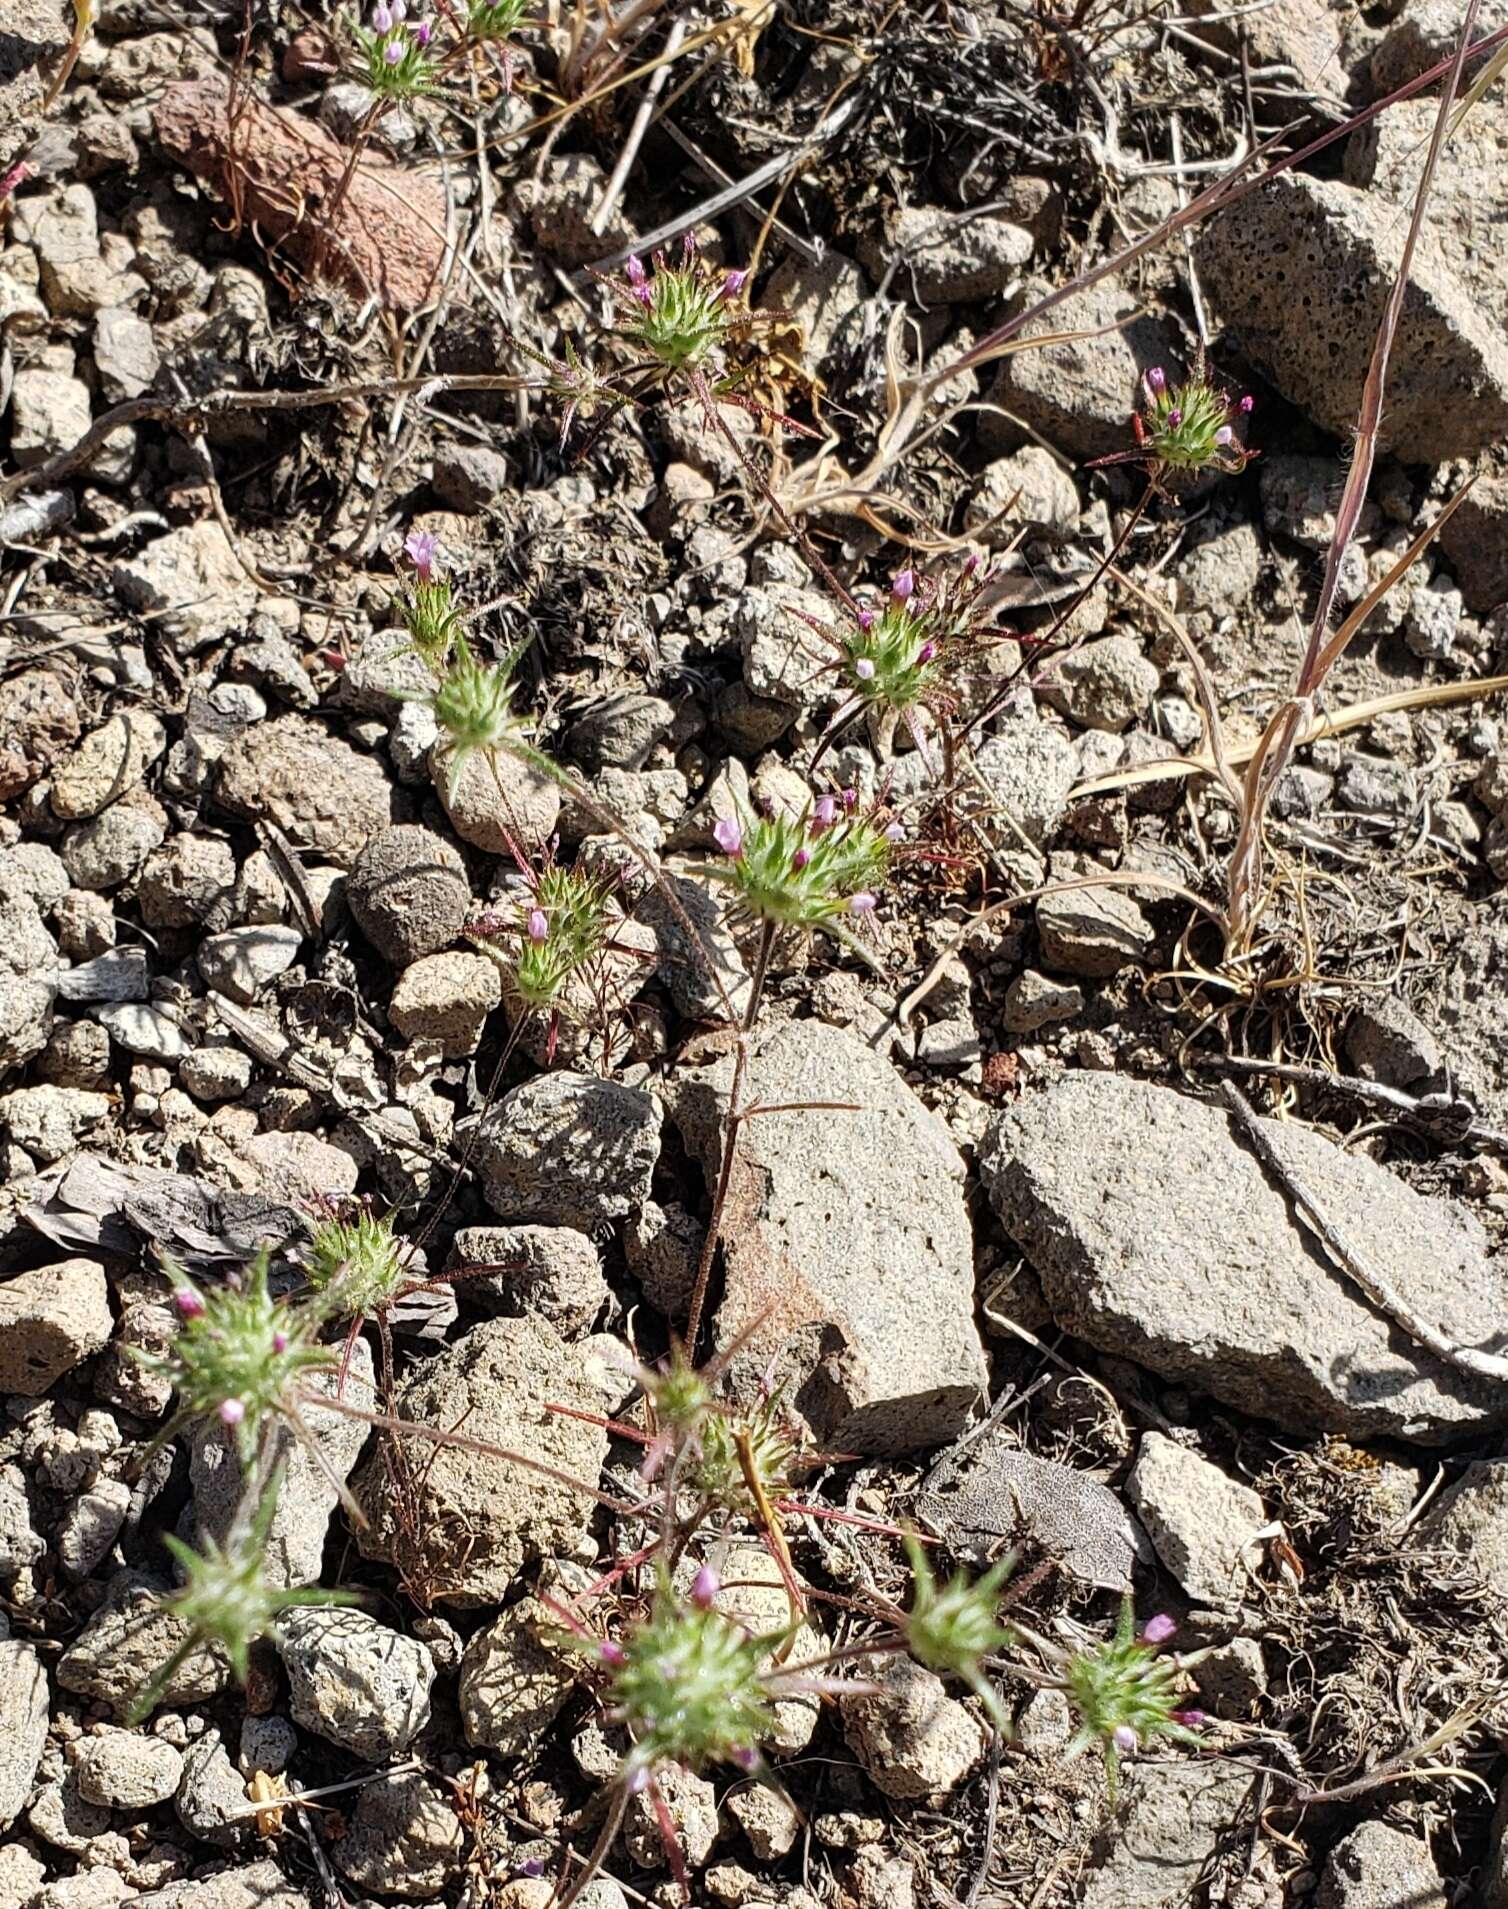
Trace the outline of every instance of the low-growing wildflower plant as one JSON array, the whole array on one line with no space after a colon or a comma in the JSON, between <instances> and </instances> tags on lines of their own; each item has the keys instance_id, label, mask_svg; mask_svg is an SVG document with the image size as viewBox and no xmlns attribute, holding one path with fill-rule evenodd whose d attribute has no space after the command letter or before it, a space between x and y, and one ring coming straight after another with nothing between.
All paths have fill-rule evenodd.
<instances>
[{"instance_id":1,"label":"low-growing wildflower plant","mask_svg":"<svg viewBox=\"0 0 1508 1909\"><path fill-rule=\"evenodd\" d=\"M540 871L525 904L512 958L511 988L526 1005L543 1011L558 1008L567 983L601 954L613 926L612 894L615 883L589 871L562 867L551 861Z\"/></svg>"},{"instance_id":2,"label":"low-growing wildflower plant","mask_svg":"<svg viewBox=\"0 0 1508 1909\"><path fill-rule=\"evenodd\" d=\"M310 1243L302 1255L306 1276L324 1318L334 1321L360 1320L387 1312L410 1282L402 1247L390 1217L375 1213L365 1200L332 1203L316 1217Z\"/></svg>"},{"instance_id":3,"label":"low-growing wildflower plant","mask_svg":"<svg viewBox=\"0 0 1508 1909\"><path fill-rule=\"evenodd\" d=\"M713 880L731 891L735 906L773 927L824 928L835 932L841 924L864 921L873 915L901 830L878 810L859 815L855 792L823 795L796 817L776 809L754 810L718 820L712 833L724 859L709 870Z\"/></svg>"},{"instance_id":4,"label":"low-growing wildflower plant","mask_svg":"<svg viewBox=\"0 0 1508 1909\"><path fill-rule=\"evenodd\" d=\"M408 0L378 0L368 15L366 27L353 20L352 31L365 63L367 85L374 95L385 100L402 100L428 93L434 85L433 29L430 21L410 21Z\"/></svg>"},{"instance_id":5,"label":"low-growing wildflower plant","mask_svg":"<svg viewBox=\"0 0 1508 1909\"><path fill-rule=\"evenodd\" d=\"M1210 377L1201 352L1187 378L1173 381L1162 366L1153 367L1143 375L1143 403L1131 418L1138 449L1097 460L1098 465L1132 462L1149 464L1154 477L1214 470L1230 475L1238 474L1256 454L1242 443L1237 428L1252 411L1254 402L1249 393L1233 401Z\"/></svg>"},{"instance_id":6,"label":"low-growing wildflower plant","mask_svg":"<svg viewBox=\"0 0 1508 1909\"><path fill-rule=\"evenodd\" d=\"M358 1602L354 1594L319 1588L292 1589L271 1584L265 1576L265 1556L281 1480L280 1470L265 1481L250 1521L242 1528L234 1528L224 1545L211 1541L199 1552L169 1533L162 1539L181 1571L181 1587L159 1600L162 1607L187 1629L188 1636L133 1704L130 1721L139 1722L160 1702L177 1671L192 1653L206 1648L223 1653L243 1686L247 1679L251 1647L259 1641L278 1638L279 1620L288 1610L315 1605L330 1607Z\"/></svg>"},{"instance_id":7,"label":"low-growing wildflower plant","mask_svg":"<svg viewBox=\"0 0 1508 1909\"><path fill-rule=\"evenodd\" d=\"M654 254L648 269L636 255L626 261L624 280L611 288L620 312L622 333L670 371L703 370L741 314L738 303L748 274L716 267L700 257L693 236L685 235L680 263L670 263L663 252Z\"/></svg>"},{"instance_id":8,"label":"low-growing wildflower plant","mask_svg":"<svg viewBox=\"0 0 1508 1909\"><path fill-rule=\"evenodd\" d=\"M466 29L469 37L479 40L503 40L511 36L523 22L528 9L528 0L470 0L466 14Z\"/></svg>"},{"instance_id":9,"label":"low-growing wildflower plant","mask_svg":"<svg viewBox=\"0 0 1508 1909\"><path fill-rule=\"evenodd\" d=\"M480 662L466 638L457 632L450 657L431 692L407 697L427 703L434 716L446 758L448 791L453 800L464 766L475 756L493 757L500 752L541 764L544 759L530 741L526 725L514 710L513 655L499 663Z\"/></svg>"},{"instance_id":10,"label":"low-growing wildflower plant","mask_svg":"<svg viewBox=\"0 0 1508 1909\"><path fill-rule=\"evenodd\" d=\"M218 1288L202 1289L184 1275L176 1272L173 1301L181 1325L167 1353L137 1352L140 1360L172 1381L179 1408L158 1440L163 1442L189 1423L219 1423L232 1433L243 1465L251 1467L264 1429L275 1417L297 1422L301 1386L308 1374L333 1366L334 1354L316 1338L317 1322L304 1310L279 1302L270 1292L268 1256L264 1248L235 1278Z\"/></svg>"},{"instance_id":11,"label":"low-growing wildflower plant","mask_svg":"<svg viewBox=\"0 0 1508 1909\"><path fill-rule=\"evenodd\" d=\"M906 1546L913 1577L912 1605L905 1618L904 1631L908 1651L918 1662L937 1673L958 1676L972 1689L1003 1736L1011 1729L1009 1717L984 1667L984 1659L1016 1643L1016 1634L997 1620L1000 1593L1016 1564L1014 1553L1002 1557L975 1581L961 1574L940 1588L921 1544L908 1532Z\"/></svg>"},{"instance_id":12,"label":"low-growing wildflower plant","mask_svg":"<svg viewBox=\"0 0 1508 1909\"><path fill-rule=\"evenodd\" d=\"M1080 1724L1067 1752L1072 1756L1097 1743L1104 1757L1112 1798L1116 1793L1120 1759L1160 1738L1198 1746L1197 1725L1203 1721L1202 1712L1184 1707L1183 1696L1188 1684L1185 1668L1176 1657L1160 1654L1177 1629L1171 1617L1156 1615L1138 1633L1132 1601L1124 1600L1115 1636L1107 1643L1071 1655L1064 1668L1063 1684Z\"/></svg>"},{"instance_id":13,"label":"low-growing wildflower plant","mask_svg":"<svg viewBox=\"0 0 1508 1909\"><path fill-rule=\"evenodd\" d=\"M415 571L400 601L400 611L415 650L436 678L442 675L449 664L456 641L461 633L461 623L450 580L445 571L434 533L414 531L405 540L404 551Z\"/></svg>"}]
</instances>

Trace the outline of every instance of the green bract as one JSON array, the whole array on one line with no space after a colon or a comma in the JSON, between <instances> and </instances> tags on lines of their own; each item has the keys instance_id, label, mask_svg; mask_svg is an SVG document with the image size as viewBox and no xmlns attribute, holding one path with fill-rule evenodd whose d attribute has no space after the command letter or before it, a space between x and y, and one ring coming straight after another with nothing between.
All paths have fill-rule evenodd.
<instances>
[{"instance_id":1,"label":"green bract","mask_svg":"<svg viewBox=\"0 0 1508 1909\"><path fill-rule=\"evenodd\" d=\"M778 1407L772 1400L747 1417L736 1418L718 1407L705 1413L686 1478L691 1490L715 1508L761 1522L766 1508L758 1502L761 1493L767 1506L787 1496L792 1488L792 1472L796 1453L777 1420Z\"/></svg>"},{"instance_id":2,"label":"green bract","mask_svg":"<svg viewBox=\"0 0 1508 1909\"><path fill-rule=\"evenodd\" d=\"M499 750L536 759L536 753L528 744L524 729L512 708L513 685L511 666L479 663L464 637L456 635L454 653L432 695L422 698L432 709L448 759L447 776L452 800L466 761L475 754Z\"/></svg>"},{"instance_id":3,"label":"green bract","mask_svg":"<svg viewBox=\"0 0 1508 1909\"><path fill-rule=\"evenodd\" d=\"M760 1679L760 1665L785 1635L755 1637L715 1610L680 1600L662 1575L649 1616L630 1628L615 1651L609 1693L616 1719L626 1724L634 1741L628 1774L673 1761L696 1771L717 1761L734 1760L747 1764L774 1728L774 1704Z\"/></svg>"},{"instance_id":4,"label":"green bract","mask_svg":"<svg viewBox=\"0 0 1508 1909\"><path fill-rule=\"evenodd\" d=\"M1066 1753L1072 1756L1096 1741L1103 1750L1112 1797L1116 1790L1120 1756L1159 1737L1196 1745L1201 1741L1187 1723L1191 1713L1180 1710L1180 1689L1187 1681L1176 1659L1159 1656L1157 1643L1136 1635L1133 1605L1129 1597L1123 1603L1115 1637L1097 1649L1079 1652L1068 1661L1063 1681L1081 1724ZM1172 1624L1159 1619L1171 1634Z\"/></svg>"},{"instance_id":5,"label":"green bract","mask_svg":"<svg viewBox=\"0 0 1508 1909\"><path fill-rule=\"evenodd\" d=\"M310 1286L321 1296L326 1318L361 1319L387 1311L406 1282L407 1274L399 1243L389 1218L378 1216L363 1206L351 1218L332 1216L315 1225L312 1241L303 1258Z\"/></svg>"},{"instance_id":6,"label":"green bract","mask_svg":"<svg viewBox=\"0 0 1508 1909\"><path fill-rule=\"evenodd\" d=\"M203 1292L180 1273L176 1277L175 1301L182 1323L171 1350L165 1354L136 1353L140 1359L172 1380L180 1405L166 1436L188 1421L215 1420L234 1431L242 1464L251 1465L261 1431L270 1415L296 1411L300 1380L309 1372L333 1366L335 1353L315 1340L316 1320L302 1309L277 1302L270 1293L268 1254L264 1248L233 1283Z\"/></svg>"},{"instance_id":7,"label":"green bract","mask_svg":"<svg viewBox=\"0 0 1508 1909\"><path fill-rule=\"evenodd\" d=\"M527 10L527 0L471 0L467 14L467 31L473 37L479 39L501 39L509 37L519 26Z\"/></svg>"},{"instance_id":8,"label":"green bract","mask_svg":"<svg viewBox=\"0 0 1508 1909\"><path fill-rule=\"evenodd\" d=\"M862 917L873 911L876 890L884 881L889 869L890 841L872 820L845 813L836 799L828 796L796 818L781 812L743 816L716 824L713 833L726 858L710 870L712 878L732 890L739 905L770 924L807 927L829 926L846 916Z\"/></svg>"},{"instance_id":9,"label":"green bract","mask_svg":"<svg viewBox=\"0 0 1508 1909\"><path fill-rule=\"evenodd\" d=\"M909 1653L928 1669L961 1677L981 1699L1001 1734L1009 1732L1009 1719L983 1667L983 1659L1015 1642L1013 1632L996 1621L1000 1591L1015 1566L1014 1554L1001 1558L975 1582L960 1574L940 1590L922 1545L908 1532L905 1541L914 1581L913 1604L904 1621Z\"/></svg>"}]
</instances>

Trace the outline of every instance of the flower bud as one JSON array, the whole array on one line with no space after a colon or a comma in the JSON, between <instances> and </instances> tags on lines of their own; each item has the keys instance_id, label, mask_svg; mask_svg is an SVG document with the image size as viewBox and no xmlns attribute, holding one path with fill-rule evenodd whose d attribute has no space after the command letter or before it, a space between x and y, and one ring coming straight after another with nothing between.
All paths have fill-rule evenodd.
<instances>
[{"instance_id":1,"label":"flower bud","mask_svg":"<svg viewBox=\"0 0 1508 1909\"><path fill-rule=\"evenodd\" d=\"M1192 1709L1173 1711L1169 1713L1171 1720L1186 1728L1195 1729L1200 1727L1206 1722L1206 1713L1196 1708Z\"/></svg>"},{"instance_id":2,"label":"flower bud","mask_svg":"<svg viewBox=\"0 0 1508 1909\"><path fill-rule=\"evenodd\" d=\"M636 291L648 283L642 259L631 253L624 264L625 274L631 287Z\"/></svg>"},{"instance_id":3,"label":"flower bud","mask_svg":"<svg viewBox=\"0 0 1508 1909\"><path fill-rule=\"evenodd\" d=\"M1145 383L1148 390L1154 397L1162 395L1167 390L1167 379L1165 369L1160 366L1154 366L1145 373Z\"/></svg>"},{"instance_id":4,"label":"flower bud","mask_svg":"<svg viewBox=\"0 0 1508 1909\"><path fill-rule=\"evenodd\" d=\"M861 657L855 663L854 667L855 673L861 680L868 681L874 679L876 672L876 666L873 660L867 657Z\"/></svg>"},{"instance_id":5,"label":"flower bud","mask_svg":"<svg viewBox=\"0 0 1508 1909\"><path fill-rule=\"evenodd\" d=\"M892 581L891 594L896 603L906 603L913 596L916 586L916 579L913 571L907 567L897 574Z\"/></svg>"},{"instance_id":6,"label":"flower bud","mask_svg":"<svg viewBox=\"0 0 1508 1909\"><path fill-rule=\"evenodd\" d=\"M803 847L796 850L792 858L792 866L794 871L799 872L809 864L811 859L809 851Z\"/></svg>"},{"instance_id":7,"label":"flower bud","mask_svg":"<svg viewBox=\"0 0 1508 1909\"><path fill-rule=\"evenodd\" d=\"M548 938L548 919L542 908L534 907L529 910L527 921L527 932L529 940L536 945L541 944Z\"/></svg>"},{"instance_id":8,"label":"flower bud","mask_svg":"<svg viewBox=\"0 0 1508 1909\"><path fill-rule=\"evenodd\" d=\"M1165 1613L1159 1613L1148 1620L1142 1631L1142 1642L1151 1646L1156 1647L1168 1642L1176 1632L1177 1626L1175 1620Z\"/></svg>"},{"instance_id":9,"label":"flower bud","mask_svg":"<svg viewBox=\"0 0 1508 1909\"><path fill-rule=\"evenodd\" d=\"M384 48L383 58L386 64L390 67L394 67L401 63L404 56L402 45L395 39L388 41Z\"/></svg>"},{"instance_id":10,"label":"flower bud","mask_svg":"<svg viewBox=\"0 0 1508 1909\"><path fill-rule=\"evenodd\" d=\"M920 665L930 663L936 655L936 642L929 640L919 648L916 661Z\"/></svg>"},{"instance_id":11,"label":"flower bud","mask_svg":"<svg viewBox=\"0 0 1508 1909\"><path fill-rule=\"evenodd\" d=\"M1138 1748L1138 1740L1135 1730L1129 1724L1118 1724L1111 1735L1115 1748L1124 1754L1132 1753Z\"/></svg>"},{"instance_id":12,"label":"flower bud","mask_svg":"<svg viewBox=\"0 0 1508 1909\"><path fill-rule=\"evenodd\" d=\"M845 788L841 793L841 798L845 811L851 813L857 805L858 797L856 789L850 786Z\"/></svg>"},{"instance_id":13,"label":"flower bud","mask_svg":"<svg viewBox=\"0 0 1508 1909\"><path fill-rule=\"evenodd\" d=\"M1229 446L1233 440L1234 434L1230 425L1220 425L1214 435L1214 440L1217 446L1224 447Z\"/></svg>"},{"instance_id":14,"label":"flower bud","mask_svg":"<svg viewBox=\"0 0 1508 1909\"><path fill-rule=\"evenodd\" d=\"M219 1405L218 1412L221 1422L228 1427L234 1427L242 1423L245 1417L245 1406L239 1398L225 1398Z\"/></svg>"},{"instance_id":15,"label":"flower bud","mask_svg":"<svg viewBox=\"0 0 1508 1909\"><path fill-rule=\"evenodd\" d=\"M703 1610L710 1609L721 1588L720 1576L711 1564L703 1564L697 1572L691 1587L690 1596L693 1603Z\"/></svg>"},{"instance_id":16,"label":"flower bud","mask_svg":"<svg viewBox=\"0 0 1508 1909\"><path fill-rule=\"evenodd\" d=\"M832 795L824 795L818 801L812 810L811 821L813 829L819 831L828 827L837 819L837 800Z\"/></svg>"},{"instance_id":17,"label":"flower bud","mask_svg":"<svg viewBox=\"0 0 1508 1909\"><path fill-rule=\"evenodd\" d=\"M873 627L876 619L873 611L865 609L858 612L856 620L861 631L868 633Z\"/></svg>"},{"instance_id":18,"label":"flower bud","mask_svg":"<svg viewBox=\"0 0 1508 1909\"><path fill-rule=\"evenodd\" d=\"M177 1290L174 1295L174 1304L181 1317L186 1320L202 1317L206 1311L206 1305L200 1294L192 1288L186 1286Z\"/></svg>"},{"instance_id":19,"label":"flower bud","mask_svg":"<svg viewBox=\"0 0 1508 1909\"><path fill-rule=\"evenodd\" d=\"M400 25L405 21L408 11L406 0L389 0L389 10L393 25Z\"/></svg>"},{"instance_id":20,"label":"flower bud","mask_svg":"<svg viewBox=\"0 0 1508 1909\"><path fill-rule=\"evenodd\" d=\"M620 1667L626 1660L626 1653L619 1644L611 1640L604 1640L600 1643L598 1653L601 1662L610 1667Z\"/></svg>"},{"instance_id":21,"label":"flower bud","mask_svg":"<svg viewBox=\"0 0 1508 1909\"><path fill-rule=\"evenodd\" d=\"M414 39L421 48L427 48L431 41L433 30L431 23L426 21L418 23L413 30Z\"/></svg>"},{"instance_id":22,"label":"flower bud","mask_svg":"<svg viewBox=\"0 0 1508 1909\"><path fill-rule=\"evenodd\" d=\"M1171 430L1177 430L1183 422L1183 413L1180 408L1174 406L1166 415L1166 426Z\"/></svg>"},{"instance_id":23,"label":"flower bud","mask_svg":"<svg viewBox=\"0 0 1508 1909\"><path fill-rule=\"evenodd\" d=\"M280 1355L286 1352L289 1344L288 1335L281 1330L277 1330L272 1334L271 1343L274 1353Z\"/></svg>"},{"instance_id":24,"label":"flower bud","mask_svg":"<svg viewBox=\"0 0 1508 1909\"><path fill-rule=\"evenodd\" d=\"M735 818L720 818L714 825L712 832L714 840L719 848L730 857L738 857L742 852L743 839L741 827Z\"/></svg>"},{"instance_id":25,"label":"flower bud","mask_svg":"<svg viewBox=\"0 0 1508 1909\"><path fill-rule=\"evenodd\" d=\"M905 840L905 829L899 821L892 821L883 831L885 839L895 845Z\"/></svg>"},{"instance_id":26,"label":"flower bud","mask_svg":"<svg viewBox=\"0 0 1508 1909\"><path fill-rule=\"evenodd\" d=\"M393 24L392 15L387 5L381 3L373 8L370 18L373 31L379 34L385 34L390 31Z\"/></svg>"},{"instance_id":27,"label":"flower bud","mask_svg":"<svg viewBox=\"0 0 1508 1909\"><path fill-rule=\"evenodd\" d=\"M861 918L866 918L874 913L877 903L875 895L867 891L859 891L849 898L848 906L851 913Z\"/></svg>"},{"instance_id":28,"label":"flower bud","mask_svg":"<svg viewBox=\"0 0 1508 1909\"><path fill-rule=\"evenodd\" d=\"M722 297L727 298L736 297L742 290L747 280L748 274L746 270L732 269L725 274L722 287Z\"/></svg>"},{"instance_id":29,"label":"flower bud","mask_svg":"<svg viewBox=\"0 0 1508 1909\"><path fill-rule=\"evenodd\" d=\"M1254 407L1254 397L1250 394L1244 394L1240 400L1237 407L1238 411L1244 415L1250 414Z\"/></svg>"}]
</instances>

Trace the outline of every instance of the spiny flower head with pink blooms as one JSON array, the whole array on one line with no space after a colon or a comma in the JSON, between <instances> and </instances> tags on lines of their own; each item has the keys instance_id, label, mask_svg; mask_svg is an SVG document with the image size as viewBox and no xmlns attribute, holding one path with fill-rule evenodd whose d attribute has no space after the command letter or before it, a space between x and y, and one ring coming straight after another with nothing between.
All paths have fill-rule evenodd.
<instances>
[{"instance_id":1,"label":"spiny flower head with pink blooms","mask_svg":"<svg viewBox=\"0 0 1508 1909\"><path fill-rule=\"evenodd\" d=\"M433 28L429 21L410 19L410 0L378 0L369 13L366 27L353 20L352 32L365 61L367 86L380 99L402 100L430 92L434 84Z\"/></svg>"},{"instance_id":2,"label":"spiny flower head with pink blooms","mask_svg":"<svg viewBox=\"0 0 1508 1909\"><path fill-rule=\"evenodd\" d=\"M867 920L875 911L878 890L888 876L893 845L900 836L899 827L877 810L859 815L854 791L818 797L798 817L770 806L719 820L712 833L723 858L708 871L714 880L733 891L735 906L773 926L835 928Z\"/></svg>"},{"instance_id":3,"label":"spiny flower head with pink blooms","mask_svg":"<svg viewBox=\"0 0 1508 1909\"><path fill-rule=\"evenodd\" d=\"M1128 456L1148 458L1174 472L1198 472L1209 468L1236 475L1255 454L1239 442L1237 427L1254 407L1250 394L1233 401L1210 379L1201 353L1187 379L1175 384L1162 366L1152 367L1143 378L1144 403L1132 420L1140 451Z\"/></svg>"},{"instance_id":4,"label":"spiny flower head with pink blooms","mask_svg":"<svg viewBox=\"0 0 1508 1909\"><path fill-rule=\"evenodd\" d=\"M1196 1726L1203 1721L1202 1713L1184 1707L1182 1693L1188 1688L1187 1674L1176 1658L1159 1654L1177 1631L1173 1619L1159 1613L1138 1634L1130 1598L1124 1599L1116 1634L1107 1644L1072 1655L1064 1669L1063 1683L1080 1725L1066 1752L1071 1756L1096 1743L1104 1756L1112 1797L1116 1790L1120 1759L1162 1738L1197 1746Z\"/></svg>"},{"instance_id":5,"label":"spiny flower head with pink blooms","mask_svg":"<svg viewBox=\"0 0 1508 1909\"><path fill-rule=\"evenodd\" d=\"M622 331L670 370L696 369L706 363L741 313L738 302L748 276L744 271L718 269L699 256L693 236L684 236L681 261L671 265L663 253L655 252L648 270L636 255L628 258L623 284L611 287L622 314Z\"/></svg>"},{"instance_id":6,"label":"spiny flower head with pink blooms","mask_svg":"<svg viewBox=\"0 0 1508 1909\"><path fill-rule=\"evenodd\" d=\"M446 669L462 625L434 532L413 531L407 537L402 549L414 572L400 599L400 611L414 648L432 672L438 676Z\"/></svg>"},{"instance_id":7,"label":"spiny flower head with pink blooms","mask_svg":"<svg viewBox=\"0 0 1508 1909\"><path fill-rule=\"evenodd\" d=\"M864 701L897 712L950 700L948 681L966 649L970 652L987 637L979 613L981 595L992 574L981 567L979 559L970 556L955 575L944 579L920 576L908 566L896 574L885 597L877 603L861 599L853 624L838 638L845 657L842 670L847 690Z\"/></svg>"},{"instance_id":8,"label":"spiny flower head with pink blooms","mask_svg":"<svg viewBox=\"0 0 1508 1909\"><path fill-rule=\"evenodd\" d=\"M317 1341L318 1319L302 1308L275 1300L270 1290L268 1254L264 1248L249 1265L217 1288L201 1289L182 1272L170 1268L180 1328L166 1353L135 1352L140 1361L170 1380L178 1397L178 1411L160 1438L163 1442L188 1423L218 1423L233 1433L243 1464L250 1465L266 1422L273 1416L297 1416L299 1388L306 1374L333 1366L335 1354Z\"/></svg>"},{"instance_id":9,"label":"spiny flower head with pink blooms","mask_svg":"<svg viewBox=\"0 0 1508 1909\"><path fill-rule=\"evenodd\" d=\"M374 1212L366 1199L326 1201L316 1217L311 1243L302 1256L307 1277L327 1320L356 1320L386 1313L411 1280L391 1218Z\"/></svg>"},{"instance_id":10,"label":"spiny flower head with pink blooms","mask_svg":"<svg viewBox=\"0 0 1508 1909\"><path fill-rule=\"evenodd\" d=\"M551 860L538 872L520 914L498 909L476 919L468 929L469 937L495 955L505 968L509 990L527 1007L542 1010L558 1009L568 982L599 956L619 915L613 903L614 881L586 870L561 867Z\"/></svg>"}]
</instances>

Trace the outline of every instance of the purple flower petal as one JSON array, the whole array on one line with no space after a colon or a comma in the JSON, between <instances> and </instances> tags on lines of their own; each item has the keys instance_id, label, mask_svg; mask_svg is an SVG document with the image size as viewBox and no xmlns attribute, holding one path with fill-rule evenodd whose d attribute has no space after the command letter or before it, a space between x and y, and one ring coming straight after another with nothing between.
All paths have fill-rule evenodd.
<instances>
[{"instance_id":1,"label":"purple flower petal","mask_svg":"<svg viewBox=\"0 0 1508 1909\"><path fill-rule=\"evenodd\" d=\"M719 848L730 857L737 857L742 854L743 838L741 827L736 818L719 818L714 825L712 832L714 840Z\"/></svg>"}]
</instances>

